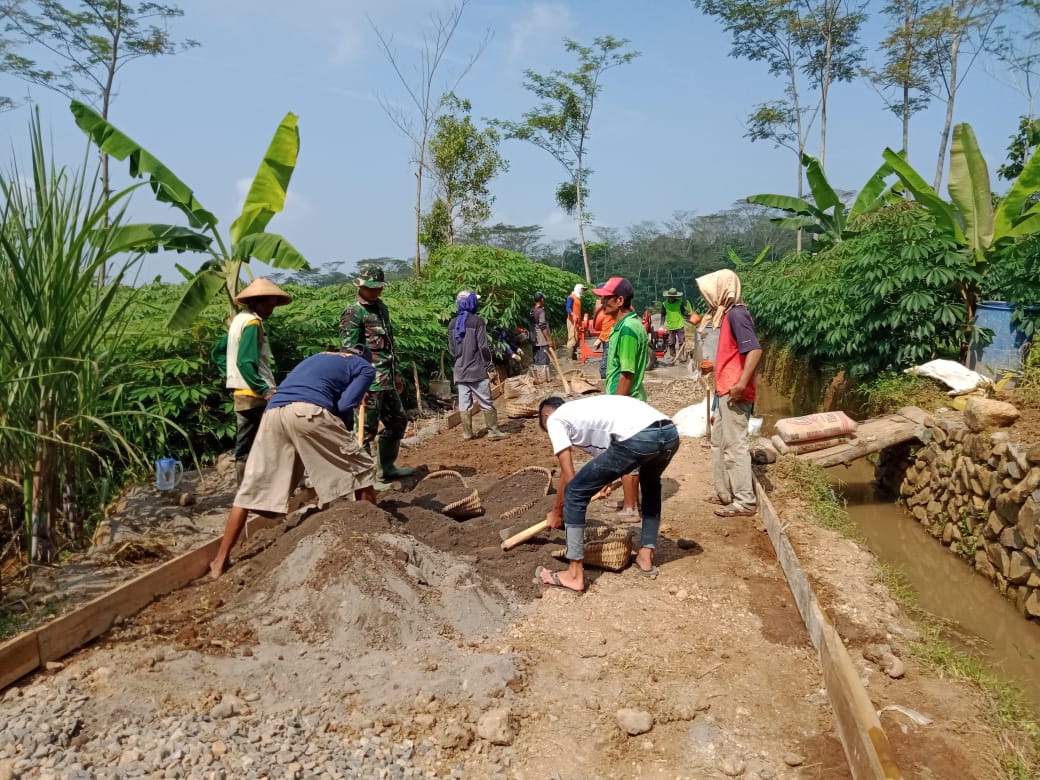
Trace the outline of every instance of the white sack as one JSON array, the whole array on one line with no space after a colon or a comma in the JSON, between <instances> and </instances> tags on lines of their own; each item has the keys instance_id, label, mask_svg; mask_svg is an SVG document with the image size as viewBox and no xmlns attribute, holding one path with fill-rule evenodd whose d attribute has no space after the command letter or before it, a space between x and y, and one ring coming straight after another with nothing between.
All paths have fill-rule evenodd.
<instances>
[{"instance_id":1,"label":"white sack","mask_svg":"<svg viewBox=\"0 0 1040 780\"><path fill-rule=\"evenodd\" d=\"M699 403L685 407L671 417L681 436L698 437L704 437L707 432L707 422L706 418L708 398Z\"/></svg>"},{"instance_id":2,"label":"white sack","mask_svg":"<svg viewBox=\"0 0 1040 780\"><path fill-rule=\"evenodd\" d=\"M972 390L980 385L984 386L990 383L985 377L955 361L949 360L937 359L918 366L905 369L904 373L936 379L951 387L954 395Z\"/></svg>"}]
</instances>

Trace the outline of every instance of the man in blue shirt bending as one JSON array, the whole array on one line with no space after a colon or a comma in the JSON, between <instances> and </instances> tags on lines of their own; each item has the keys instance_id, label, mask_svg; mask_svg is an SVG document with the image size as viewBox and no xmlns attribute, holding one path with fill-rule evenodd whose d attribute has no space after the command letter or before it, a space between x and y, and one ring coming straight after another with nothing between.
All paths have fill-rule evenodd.
<instances>
[{"instance_id":1,"label":"man in blue shirt bending","mask_svg":"<svg viewBox=\"0 0 1040 780\"><path fill-rule=\"evenodd\" d=\"M238 491L228 518L219 550L210 567L211 576L216 579L228 568L230 552L243 528L249 511L266 516L286 514L290 496L306 470L320 507L352 492L356 499L376 503L374 490L375 464L373 457L358 442L354 432L354 410L360 405L375 377L369 349L362 345L343 347L339 352L324 352L307 358L298 364L280 385L268 403Z\"/></svg>"}]
</instances>

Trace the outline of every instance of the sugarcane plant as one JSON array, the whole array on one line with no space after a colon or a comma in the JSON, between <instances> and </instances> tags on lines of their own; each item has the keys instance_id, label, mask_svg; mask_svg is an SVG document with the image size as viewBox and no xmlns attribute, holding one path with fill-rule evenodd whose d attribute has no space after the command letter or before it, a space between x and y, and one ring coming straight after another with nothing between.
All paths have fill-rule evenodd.
<instances>
[{"instance_id":1,"label":"sugarcane plant","mask_svg":"<svg viewBox=\"0 0 1040 780\"><path fill-rule=\"evenodd\" d=\"M279 125L254 177L240 214L232 223L226 237L217 230L218 219L196 199L194 191L153 155L87 105L72 100L71 110L77 124L102 152L120 161L129 160L129 174L135 178L146 178L157 200L179 209L187 218L189 226L183 229L184 249L209 253L209 257L194 274L177 265L190 282L171 314L168 324L171 328L189 327L219 290L224 289L232 311L243 269L252 278L249 261L255 259L280 269L299 270L309 268L305 258L283 237L265 230L272 217L283 210L288 186L296 165L299 148L299 137L296 114L287 113ZM140 248L149 249L147 230L142 232ZM156 233L165 235L169 226L154 226Z\"/></svg>"},{"instance_id":2,"label":"sugarcane plant","mask_svg":"<svg viewBox=\"0 0 1040 780\"><path fill-rule=\"evenodd\" d=\"M0 307L0 484L12 518L25 514L32 560L51 561L56 553L57 520L62 513L74 526L81 514L75 510L78 496L95 489L105 467L144 465L145 455L124 432L127 416L155 414L126 406L120 397L121 385L110 380L116 361L112 354L122 335L118 289L141 259L141 251L127 248L139 244L142 228L124 223L127 198L137 185L105 197L96 176L86 176L87 162L77 171L58 166L45 151L38 113L30 120L30 169L25 176L16 162L0 179L3 221L0 230L0 275L5 285ZM150 231L149 246L183 246L184 235L155 226ZM100 269L117 257L112 274L102 287L95 283ZM68 535L76 536L79 528L71 527Z\"/></svg>"}]
</instances>

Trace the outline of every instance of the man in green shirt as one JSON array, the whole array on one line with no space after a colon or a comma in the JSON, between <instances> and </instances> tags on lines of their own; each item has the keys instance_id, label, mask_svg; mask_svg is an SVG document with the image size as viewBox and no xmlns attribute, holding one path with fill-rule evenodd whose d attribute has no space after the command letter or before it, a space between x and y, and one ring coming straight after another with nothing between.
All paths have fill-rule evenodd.
<instances>
[{"instance_id":1,"label":"man in green shirt","mask_svg":"<svg viewBox=\"0 0 1040 780\"><path fill-rule=\"evenodd\" d=\"M643 323L634 310L632 304L634 293L633 285L624 277L612 277L601 287L593 291L600 299L605 315L614 319L615 323L610 333L605 383L605 394L629 396L645 402L647 395L643 382L649 355L649 339ZM628 474L622 477L623 500L619 518L622 522L638 523L642 520L638 509L639 479L638 474Z\"/></svg>"},{"instance_id":2,"label":"man in green shirt","mask_svg":"<svg viewBox=\"0 0 1040 780\"><path fill-rule=\"evenodd\" d=\"M685 321L687 316L693 312L683 292L673 287L664 291L661 314L665 327L668 331L668 338L667 342L669 358L674 362L678 355L682 353L685 341Z\"/></svg>"}]
</instances>

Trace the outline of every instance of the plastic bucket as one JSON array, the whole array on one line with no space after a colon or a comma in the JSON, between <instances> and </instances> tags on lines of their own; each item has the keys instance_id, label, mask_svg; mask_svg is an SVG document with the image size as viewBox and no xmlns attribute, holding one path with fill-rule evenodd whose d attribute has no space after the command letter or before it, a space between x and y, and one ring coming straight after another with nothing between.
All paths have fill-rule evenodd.
<instances>
[{"instance_id":1,"label":"plastic bucket","mask_svg":"<svg viewBox=\"0 0 1040 780\"><path fill-rule=\"evenodd\" d=\"M998 379L1005 373L1022 370L1024 353L1028 345L1025 333L1012 323L1013 305L1008 303L996 301L985 301L977 304L975 320L976 327L988 329L993 332L993 340L988 344L981 344L975 338L969 346L967 367L991 379Z\"/></svg>"}]
</instances>

